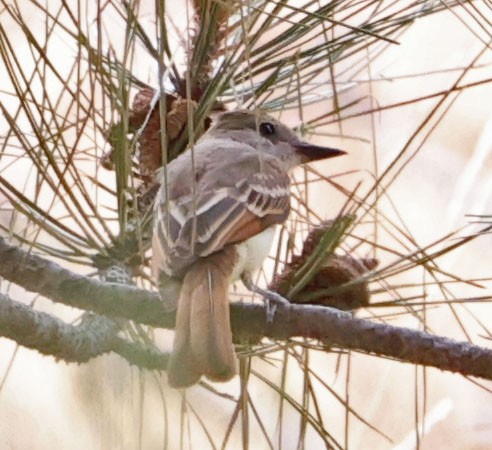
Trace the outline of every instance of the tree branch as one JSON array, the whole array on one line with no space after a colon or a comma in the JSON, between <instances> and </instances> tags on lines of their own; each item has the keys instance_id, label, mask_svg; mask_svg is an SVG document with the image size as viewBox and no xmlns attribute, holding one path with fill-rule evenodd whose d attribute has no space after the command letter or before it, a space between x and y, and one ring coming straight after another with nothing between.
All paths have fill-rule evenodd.
<instances>
[{"instance_id":1,"label":"tree branch","mask_svg":"<svg viewBox=\"0 0 492 450\"><path fill-rule=\"evenodd\" d=\"M67 362L75 362L82 363L102 354L111 351L114 337L119 329L117 323L100 316L85 317L81 324L77 326L70 325L44 312L35 311L32 307L12 300L7 296L0 293L0 335L13 340L22 346L36 350L43 354L53 356L57 359L61 359Z\"/></svg>"},{"instance_id":2,"label":"tree branch","mask_svg":"<svg viewBox=\"0 0 492 450\"><path fill-rule=\"evenodd\" d=\"M277 339L286 339L298 336L317 339L329 346L355 350L370 354L389 357L400 361L434 367L448 371L485 378L492 381L492 350L468 343L430 334L417 330L377 323L364 319L358 319L343 313L337 314L331 308L315 305L291 305L285 308L279 307L275 315L275 320L269 324L264 321L265 312L261 305L243 305L239 307L232 306L232 321L235 334L249 339L266 336Z\"/></svg>"},{"instance_id":3,"label":"tree branch","mask_svg":"<svg viewBox=\"0 0 492 450\"><path fill-rule=\"evenodd\" d=\"M131 364L144 368L161 370L166 368L169 354L160 352L155 348L136 343L129 342L117 336L120 326L114 321L104 316L89 313L83 314L81 324L76 326L70 325L44 312L35 311L32 307L15 301L0 293L0 336L8 338L23 346L68 362L84 363L93 358L112 351L123 357Z\"/></svg>"},{"instance_id":4,"label":"tree branch","mask_svg":"<svg viewBox=\"0 0 492 450\"><path fill-rule=\"evenodd\" d=\"M150 325L171 329L174 325L174 315L167 313L163 310L161 301L157 293L147 291L131 286L116 283L104 282L77 274L63 268L59 265L10 244L0 237L0 276L20 286L29 291L38 293L56 302L81 309L91 311L112 317L122 317Z\"/></svg>"},{"instance_id":5,"label":"tree branch","mask_svg":"<svg viewBox=\"0 0 492 450\"><path fill-rule=\"evenodd\" d=\"M231 304L231 321L236 340L256 340L266 337L277 339L287 339L295 337L318 339L328 346L361 351L366 353L390 357L405 362L430 366L445 370L492 380L492 350L414 330L377 323L367 320L354 318L345 313L317 305L290 305L278 307L273 321L267 322L264 305ZM75 307L89 310L112 317L123 317L139 322L163 328L172 328L174 324L174 314L165 312L157 294L129 286L105 283L72 273L56 264L12 246L0 237L0 275L30 291L37 292L54 301ZM59 335L72 330L54 324L51 334L36 329L38 322L48 323L46 316L54 320L51 316L31 310L21 317L18 309L8 305L8 300L4 295L0 300L0 335L7 337L31 348L36 348L46 354L54 354L50 347L50 337L56 340ZM132 362L147 367L153 367L150 361L156 355L155 367L164 368L168 356L151 349L143 349L115 338L103 336L94 353L111 350L116 351ZM76 349L63 349L54 356L70 361L80 361L73 356ZM19 325L13 326L8 316L13 314L19 317L18 322L26 321L26 328L31 332L24 332ZM45 342L47 347L40 350L41 342ZM92 353L86 352L84 358L89 359Z\"/></svg>"}]
</instances>

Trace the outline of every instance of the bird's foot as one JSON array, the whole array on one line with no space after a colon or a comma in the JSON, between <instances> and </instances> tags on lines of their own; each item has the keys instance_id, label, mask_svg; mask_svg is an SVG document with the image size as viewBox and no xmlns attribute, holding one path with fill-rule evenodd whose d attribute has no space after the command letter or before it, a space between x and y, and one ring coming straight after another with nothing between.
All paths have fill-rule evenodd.
<instances>
[{"instance_id":1,"label":"bird's foot","mask_svg":"<svg viewBox=\"0 0 492 450\"><path fill-rule=\"evenodd\" d=\"M282 305L285 306L290 305L290 302L282 296L276 292L265 289L259 287L253 282L250 273L243 273L241 279L246 288L250 291L260 295L265 302L266 307L267 319L268 322L272 322L278 305Z\"/></svg>"}]
</instances>

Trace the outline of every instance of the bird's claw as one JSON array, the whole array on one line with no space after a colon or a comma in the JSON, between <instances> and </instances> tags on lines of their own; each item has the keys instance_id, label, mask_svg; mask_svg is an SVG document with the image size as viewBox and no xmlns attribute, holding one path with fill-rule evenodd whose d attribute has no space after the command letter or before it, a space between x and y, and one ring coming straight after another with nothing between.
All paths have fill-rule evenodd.
<instances>
[{"instance_id":1,"label":"bird's claw","mask_svg":"<svg viewBox=\"0 0 492 450\"><path fill-rule=\"evenodd\" d=\"M273 322L274 316L279 304L285 306L290 305L290 302L279 294L275 292L265 289L260 288L253 283L249 274L245 273L242 277L243 284L245 285L247 289L251 291L260 295L265 302L266 310L267 322L269 323Z\"/></svg>"}]
</instances>

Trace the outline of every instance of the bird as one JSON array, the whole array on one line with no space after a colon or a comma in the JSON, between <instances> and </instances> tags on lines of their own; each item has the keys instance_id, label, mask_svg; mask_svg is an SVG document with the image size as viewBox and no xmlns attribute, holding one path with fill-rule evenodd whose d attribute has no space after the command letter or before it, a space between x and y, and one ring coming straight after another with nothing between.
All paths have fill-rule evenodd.
<instances>
[{"instance_id":1,"label":"bird","mask_svg":"<svg viewBox=\"0 0 492 450\"><path fill-rule=\"evenodd\" d=\"M290 171L300 164L347 154L342 150L314 145L299 138L294 131L265 112L240 109L220 113L205 134L190 148L162 168L160 176L160 185L154 205L152 245L152 270L163 302L172 293L177 299L176 324L173 346L167 369L169 386L176 388L184 388L194 385L204 376L212 381L229 381L237 373L237 360L234 349L230 322L228 292L230 284L239 279L250 279L251 273L260 268L270 249L276 226L286 221L290 208Z\"/></svg>"}]
</instances>

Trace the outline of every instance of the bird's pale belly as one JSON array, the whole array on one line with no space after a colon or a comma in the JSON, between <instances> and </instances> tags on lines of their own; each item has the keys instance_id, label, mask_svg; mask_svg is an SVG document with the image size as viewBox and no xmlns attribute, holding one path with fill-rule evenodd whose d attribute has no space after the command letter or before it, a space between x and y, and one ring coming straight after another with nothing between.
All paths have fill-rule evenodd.
<instances>
[{"instance_id":1,"label":"bird's pale belly","mask_svg":"<svg viewBox=\"0 0 492 450\"><path fill-rule=\"evenodd\" d=\"M264 260L268 255L274 238L275 230L275 226L272 226L236 246L238 256L238 260L231 276L232 281L237 281L244 272L253 272L261 268Z\"/></svg>"}]
</instances>

